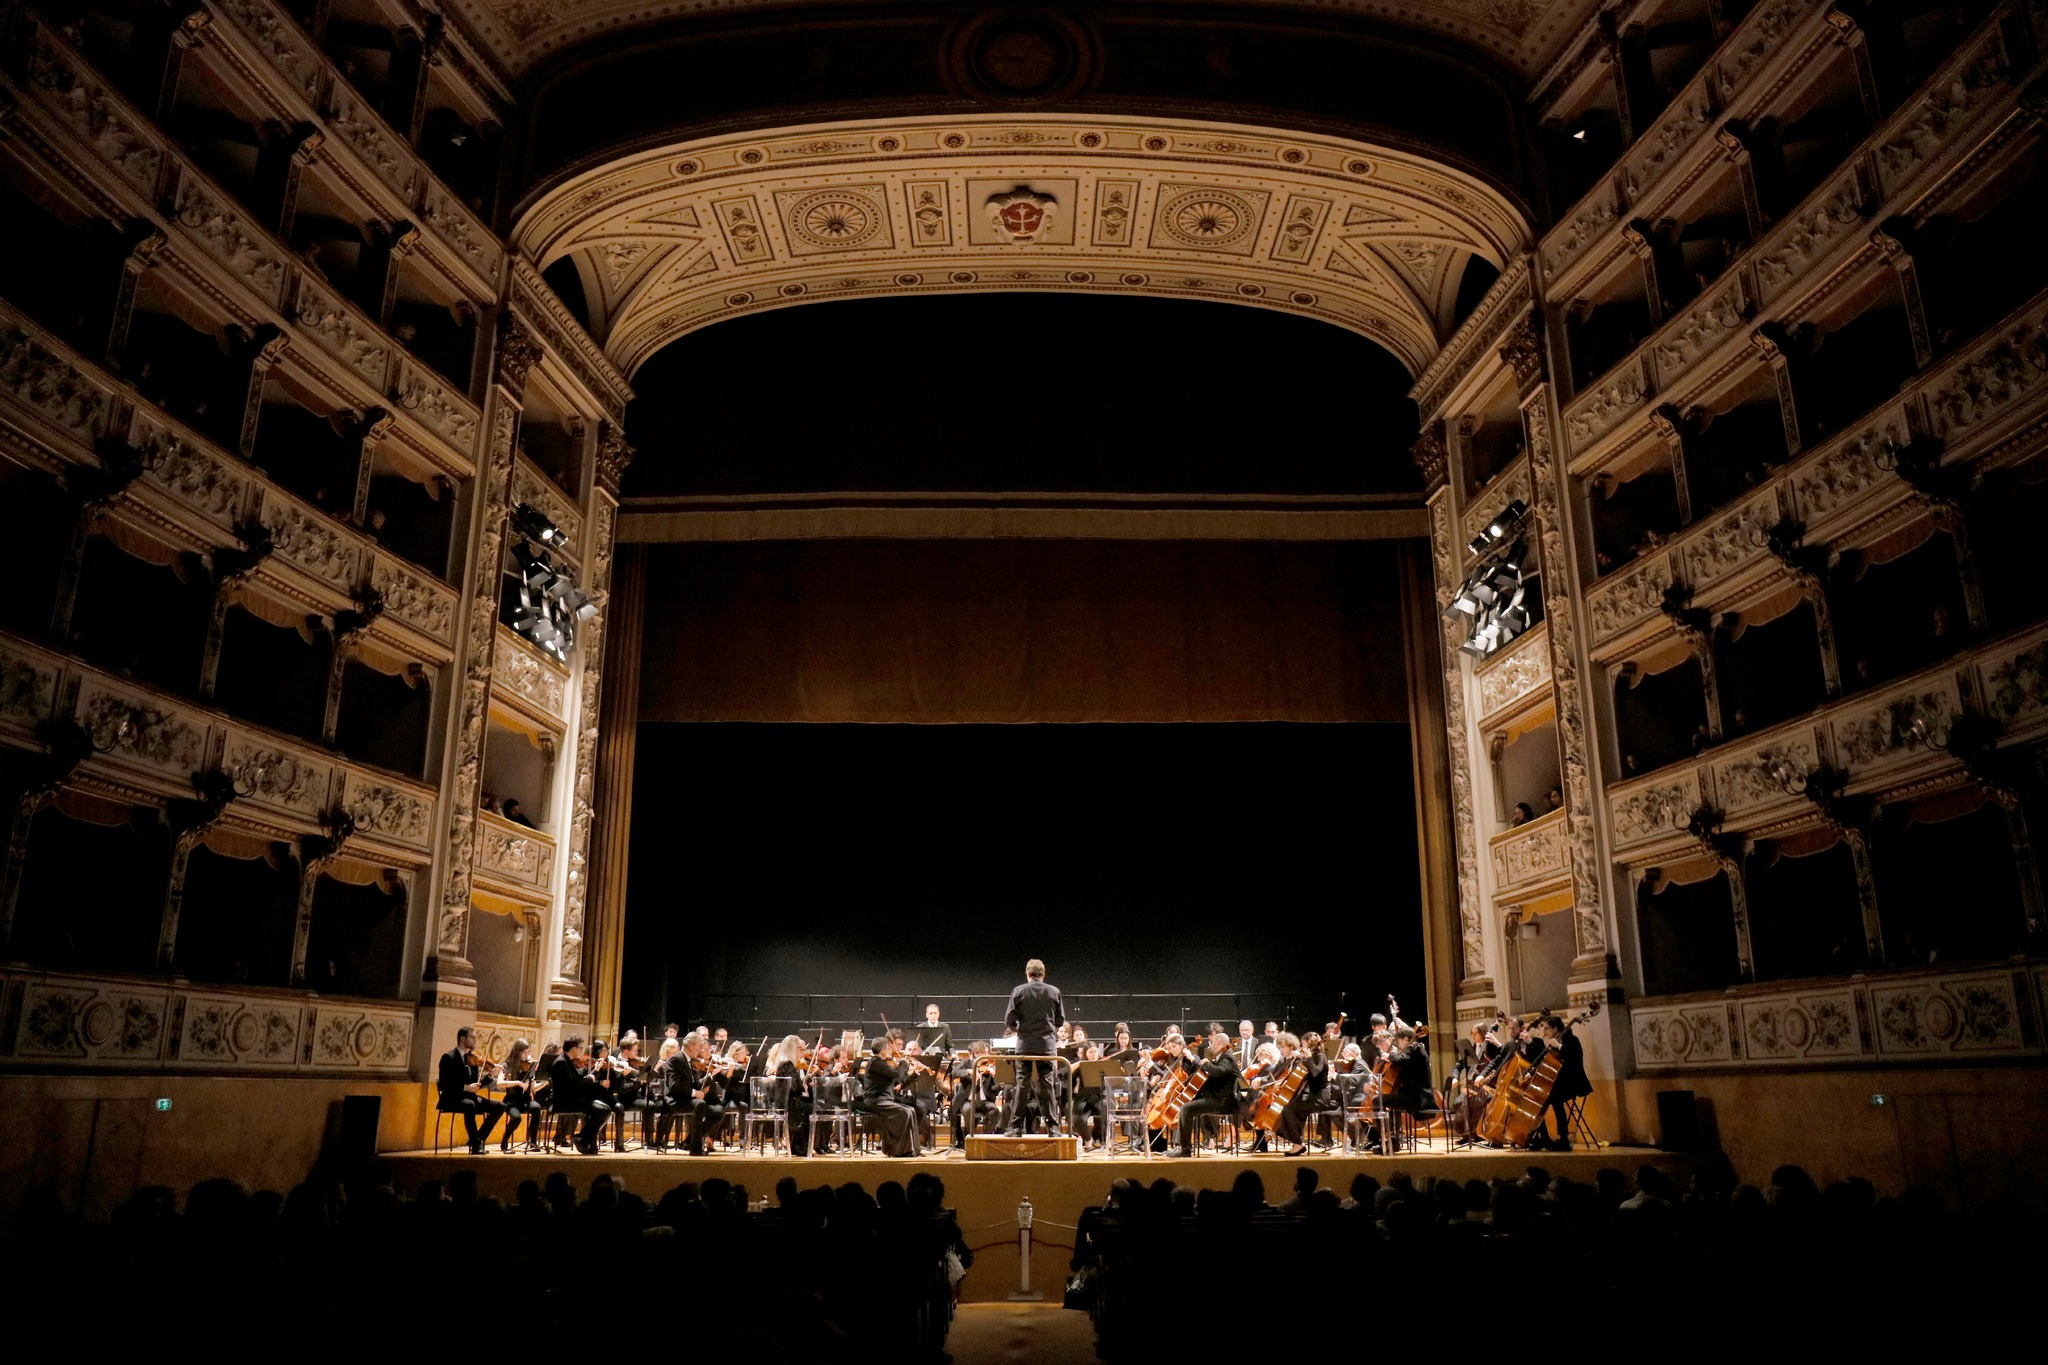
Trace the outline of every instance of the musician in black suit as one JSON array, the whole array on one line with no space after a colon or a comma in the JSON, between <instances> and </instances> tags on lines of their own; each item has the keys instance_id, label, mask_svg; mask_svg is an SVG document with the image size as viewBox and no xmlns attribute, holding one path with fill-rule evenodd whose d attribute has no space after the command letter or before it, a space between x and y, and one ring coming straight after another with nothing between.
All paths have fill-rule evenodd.
<instances>
[{"instance_id":1,"label":"musician in black suit","mask_svg":"<svg viewBox=\"0 0 2048 1365\"><path fill-rule=\"evenodd\" d=\"M1543 1050L1560 1053L1560 1071L1549 1095L1544 1113L1538 1115L1530 1146L1532 1150L1545 1149L1568 1152L1571 1148L1568 1103L1593 1093L1584 1065L1582 1045L1566 1022L1554 1015L1547 1015L1537 1022ZM1557 1132L1556 1139L1547 1138L1546 1117L1554 1113Z\"/></svg>"},{"instance_id":2,"label":"musician in black suit","mask_svg":"<svg viewBox=\"0 0 2048 1365\"><path fill-rule=\"evenodd\" d=\"M1026 981L1013 989L1005 1015L1005 1027L1017 1037L1019 1055L1053 1056L1058 1043L1058 1030L1065 1021L1061 992L1045 981L1045 964L1035 957L1026 963ZM1053 1100L1048 1079L1049 1062L1020 1062L1016 1101L1006 1132L1012 1136L1020 1134L1034 1114L1050 1124L1054 1122Z\"/></svg>"},{"instance_id":3,"label":"musician in black suit","mask_svg":"<svg viewBox=\"0 0 2048 1365\"><path fill-rule=\"evenodd\" d=\"M939 1004L931 1003L925 1007L925 1024L917 1031L916 1040L923 1055L928 1058L936 1054L950 1053L952 1046L950 1027L941 1020Z\"/></svg>"},{"instance_id":4,"label":"musician in black suit","mask_svg":"<svg viewBox=\"0 0 2048 1365\"><path fill-rule=\"evenodd\" d=\"M551 1105L556 1114L579 1114L584 1116L576 1137L576 1148L585 1155L596 1154L598 1140L611 1114L611 1108L589 1076L583 1055L584 1039L573 1036L563 1040L561 1052L550 1072L549 1084Z\"/></svg>"},{"instance_id":5,"label":"musician in black suit","mask_svg":"<svg viewBox=\"0 0 2048 1365\"><path fill-rule=\"evenodd\" d=\"M1177 1155L1188 1156L1192 1154L1192 1137L1198 1133L1201 1116L1211 1113L1235 1113L1238 1106L1238 1089L1241 1070L1229 1035L1220 1023L1212 1023L1208 1033L1208 1052L1200 1064L1207 1074L1202 1089L1182 1108Z\"/></svg>"},{"instance_id":6,"label":"musician in black suit","mask_svg":"<svg viewBox=\"0 0 2048 1365\"><path fill-rule=\"evenodd\" d=\"M1417 1037L1414 1029L1404 1022L1393 1027L1388 1057L1393 1067L1393 1083L1385 1098L1387 1109L1414 1115L1423 1110L1431 1086L1430 1061L1426 1045ZM1387 1149L1399 1150L1401 1127L1397 1124L1387 1136Z\"/></svg>"},{"instance_id":7,"label":"musician in black suit","mask_svg":"<svg viewBox=\"0 0 2048 1365\"><path fill-rule=\"evenodd\" d=\"M458 1030L455 1047L439 1058L437 1081L438 1112L463 1115L469 1150L473 1155L482 1155L491 1132L504 1112L504 1106L488 1097L480 1080L480 1069L468 1060L473 1047L473 1030L466 1026Z\"/></svg>"}]
</instances>

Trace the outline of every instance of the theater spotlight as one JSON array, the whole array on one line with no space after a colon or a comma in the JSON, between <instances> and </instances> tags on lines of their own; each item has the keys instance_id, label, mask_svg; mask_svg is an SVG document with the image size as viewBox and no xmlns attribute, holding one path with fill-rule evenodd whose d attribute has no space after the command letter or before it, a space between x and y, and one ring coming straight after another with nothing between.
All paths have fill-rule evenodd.
<instances>
[{"instance_id":1,"label":"theater spotlight","mask_svg":"<svg viewBox=\"0 0 2048 1365\"><path fill-rule=\"evenodd\" d=\"M565 534L540 511L523 502L513 510L509 525L516 538L510 546L517 579L509 619L513 630L557 661L565 663L575 646L575 627L595 615L597 603L578 586L573 569L555 562L553 552L566 544Z\"/></svg>"},{"instance_id":2,"label":"theater spotlight","mask_svg":"<svg viewBox=\"0 0 2048 1365\"><path fill-rule=\"evenodd\" d=\"M1525 540L1507 538L1526 513L1526 507L1518 501L1510 504L1474 543L1484 543L1494 554L1481 560L1455 591L1444 612L1460 614L1466 627L1460 651L1483 660L1511 642L1532 625L1535 614L1529 582L1524 577L1528 546Z\"/></svg>"}]
</instances>

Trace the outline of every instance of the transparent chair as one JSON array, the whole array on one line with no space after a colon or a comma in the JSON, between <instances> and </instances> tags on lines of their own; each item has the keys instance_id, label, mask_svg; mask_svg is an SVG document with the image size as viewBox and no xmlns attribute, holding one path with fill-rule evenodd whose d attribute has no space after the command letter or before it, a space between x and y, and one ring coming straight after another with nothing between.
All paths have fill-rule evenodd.
<instances>
[{"instance_id":1,"label":"transparent chair","mask_svg":"<svg viewBox=\"0 0 2048 1365\"><path fill-rule=\"evenodd\" d=\"M810 1151L815 1155L820 1151L819 1138L821 1128L830 1133L843 1154L851 1154L854 1128L850 1099L849 1081L842 1077L825 1077L815 1083L813 1095L813 1106L810 1118Z\"/></svg>"},{"instance_id":2,"label":"transparent chair","mask_svg":"<svg viewBox=\"0 0 2048 1365\"><path fill-rule=\"evenodd\" d=\"M1107 1133L1112 1146L1118 1133L1128 1129L1126 1152L1133 1146L1140 1150L1148 1160L1152 1152L1146 1123L1147 1087L1143 1078L1134 1076L1111 1076L1104 1079L1104 1098Z\"/></svg>"},{"instance_id":3,"label":"transparent chair","mask_svg":"<svg viewBox=\"0 0 2048 1365\"><path fill-rule=\"evenodd\" d=\"M789 1140L787 1117L788 1100L792 1081L786 1077L754 1077L749 1080L750 1103L746 1111L741 1143L741 1155L745 1154L754 1141L755 1133L762 1133L761 1148L764 1154L778 1144L786 1151Z\"/></svg>"}]
</instances>

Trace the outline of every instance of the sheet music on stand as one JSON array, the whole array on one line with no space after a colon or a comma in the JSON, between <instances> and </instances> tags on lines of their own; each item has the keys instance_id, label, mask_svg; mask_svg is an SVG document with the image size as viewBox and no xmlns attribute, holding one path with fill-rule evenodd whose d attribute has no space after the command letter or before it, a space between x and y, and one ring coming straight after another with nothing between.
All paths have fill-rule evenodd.
<instances>
[{"instance_id":1,"label":"sheet music on stand","mask_svg":"<svg viewBox=\"0 0 2048 1365\"><path fill-rule=\"evenodd\" d=\"M1108 1076L1122 1077L1129 1074L1117 1061L1106 1059L1079 1062L1075 1069L1075 1086L1081 1090L1102 1089Z\"/></svg>"}]
</instances>

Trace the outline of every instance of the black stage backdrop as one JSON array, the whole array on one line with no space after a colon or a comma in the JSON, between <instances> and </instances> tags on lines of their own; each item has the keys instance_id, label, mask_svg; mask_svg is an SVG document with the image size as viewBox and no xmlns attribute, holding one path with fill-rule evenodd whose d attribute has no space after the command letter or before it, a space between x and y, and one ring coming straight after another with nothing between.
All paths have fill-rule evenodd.
<instances>
[{"instance_id":1,"label":"black stage backdrop","mask_svg":"<svg viewBox=\"0 0 2048 1365\"><path fill-rule=\"evenodd\" d=\"M1041 956L1083 1019L1129 1018L1145 1034L1163 1020L1252 1017L1320 1026L1344 1006L1360 1017L1397 992L1412 1019L1422 1010L1422 954L1414 810L1407 727L1393 724L811 725L645 723L639 727L621 1025L724 1023L753 1040L807 1018L836 1028L914 1020L935 996L966 1037L984 1034L1028 956Z\"/></svg>"}]
</instances>

